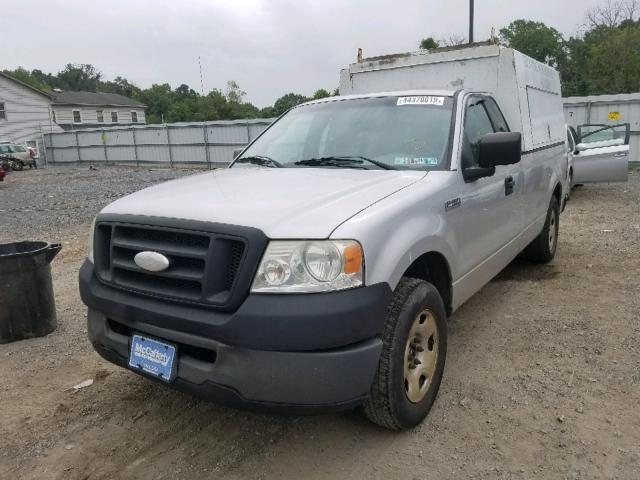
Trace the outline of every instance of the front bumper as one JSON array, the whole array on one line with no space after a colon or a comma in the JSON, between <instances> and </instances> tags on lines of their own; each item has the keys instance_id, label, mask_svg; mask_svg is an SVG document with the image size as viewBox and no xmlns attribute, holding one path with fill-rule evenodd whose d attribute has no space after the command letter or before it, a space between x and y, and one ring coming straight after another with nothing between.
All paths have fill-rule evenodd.
<instances>
[{"instance_id":1,"label":"front bumper","mask_svg":"<svg viewBox=\"0 0 640 480\"><path fill-rule=\"evenodd\" d=\"M261 409L294 411L346 409L361 403L366 399L377 368L382 345L380 337L391 292L386 284L333 293L302 295L250 295L235 313L224 313L153 299L105 286L96 279L91 263L85 262L80 273L80 290L83 301L89 306L88 323L89 337L94 347L105 359L127 368L131 335L137 332L173 342L178 346L177 378L171 386L222 403Z\"/></svg>"}]
</instances>

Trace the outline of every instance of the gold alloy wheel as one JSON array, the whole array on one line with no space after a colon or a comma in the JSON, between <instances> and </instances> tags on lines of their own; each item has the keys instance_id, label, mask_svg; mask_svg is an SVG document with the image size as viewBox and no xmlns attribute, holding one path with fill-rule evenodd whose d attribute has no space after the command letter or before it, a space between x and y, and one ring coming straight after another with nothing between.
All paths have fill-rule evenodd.
<instances>
[{"instance_id":1,"label":"gold alloy wheel","mask_svg":"<svg viewBox=\"0 0 640 480\"><path fill-rule=\"evenodd\" d=\"M435 315L429 310L421 311L414 321L409 332L405 349L404 364L404 384L406 396L410 402L415 403L422 401L428 390L432 380L436 367L438 355L438 336Z\"/></svg>"}]
</instances>

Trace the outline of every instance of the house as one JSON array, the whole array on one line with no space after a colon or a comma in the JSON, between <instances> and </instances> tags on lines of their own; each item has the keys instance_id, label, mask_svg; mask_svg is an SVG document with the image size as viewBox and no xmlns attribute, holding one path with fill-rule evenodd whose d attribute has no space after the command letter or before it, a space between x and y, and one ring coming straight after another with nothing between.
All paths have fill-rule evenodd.
<instances>
[{"instance_id":1,"label":"house","mask_svg":"<svg viewBox=\"0 0 640 480\"><path fill-rule=\"evenodd\" d=\"M53 91L52 97L53 121L65 130L72 130L120 125L145 124L145 105L139 102L119 94L105 93L62 91Z\"/></svg>"},{"instance_id":2,"label":"house","mask_svg":"<svg viewBox=\"0 0 640 480\"><path fill-rule=\"evenodd\" d=\"M51 96L47 93L39 90L0 71L0 142L4 141L25 144L31 147L35 147L40 154L44 152L43 143L43 134L53 132L62 132L61 128L54 123L51 107Z\"/></svg>"}]
</instances>

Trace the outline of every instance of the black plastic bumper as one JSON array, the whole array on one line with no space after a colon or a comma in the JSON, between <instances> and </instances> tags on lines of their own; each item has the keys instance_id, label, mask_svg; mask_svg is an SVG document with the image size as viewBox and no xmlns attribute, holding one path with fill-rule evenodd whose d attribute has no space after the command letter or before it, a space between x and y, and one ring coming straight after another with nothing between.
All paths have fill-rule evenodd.
<instances>
[{"instance_id":1,"label":"black plastic bumper","mask_svg":"<svg viewBox=\"0 0 640 480\"><path fill-rule=\"evenodd\" d=\"M82 299L89 307L89 337L94 347L105 359L127 368L131 334L137 332L176 343L178 347L178 378L170 385L222 403L265 409L283 409L293 411L345 409L361 403L368 394L378 363L382 344L379 338L391 292L386 284L333 293L302 295L250 295L235 313L224 313L161 301L105 286L94 275L92 265L87 262L80 271L80 288Z\"/></svg>"}]
</instances>

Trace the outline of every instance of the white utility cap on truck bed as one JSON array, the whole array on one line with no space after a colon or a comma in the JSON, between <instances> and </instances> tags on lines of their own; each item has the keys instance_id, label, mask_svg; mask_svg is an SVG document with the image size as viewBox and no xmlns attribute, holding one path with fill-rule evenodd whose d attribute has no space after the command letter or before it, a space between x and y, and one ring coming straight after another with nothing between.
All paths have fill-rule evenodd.
<instances>
[{"instance_id":1,"label":"white utility cap on truck bed","mask_svg":"<svg viewBox=\"0 0 640 480\"><path fill-rule=\"evenodd\" d=\"M560 77L556 70L515 50L497 45L482 45L460 48L417 52L364 59L341 71L340 95L362 94L386 91L443 89L485 92L492 94L502 110L512 131L521 131L523 138L523 151L528 151L566 140L561 96Z\"/></svg>"}]
</instances>

